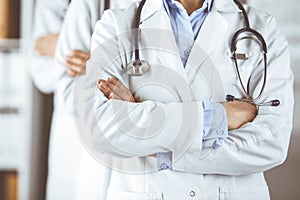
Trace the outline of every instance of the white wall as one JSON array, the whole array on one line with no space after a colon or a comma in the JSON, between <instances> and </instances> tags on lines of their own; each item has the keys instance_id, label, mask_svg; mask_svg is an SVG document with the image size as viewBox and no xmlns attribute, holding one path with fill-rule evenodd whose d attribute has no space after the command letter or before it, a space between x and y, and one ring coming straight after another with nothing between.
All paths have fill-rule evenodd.
<instances>
[{"instance_id":1,"label":"white wall","mask_svg":"<svg viewBox=\"0 0 300 200\"><path fill-rule=\"evenodd\" d=\"M300 22L299 1L295 0L276 1L272 0L248 0L249 4L261 9L276 17L280 26L282 30L286 35L288 39L290 45L290 49L292 61L292 66L295 74L300 74L300 68L296 65L299 65L300 61L300 54L298 53L300 49ZM297 84L300 84L300 76L296 76Z\"/></svg>"}]
</instances>

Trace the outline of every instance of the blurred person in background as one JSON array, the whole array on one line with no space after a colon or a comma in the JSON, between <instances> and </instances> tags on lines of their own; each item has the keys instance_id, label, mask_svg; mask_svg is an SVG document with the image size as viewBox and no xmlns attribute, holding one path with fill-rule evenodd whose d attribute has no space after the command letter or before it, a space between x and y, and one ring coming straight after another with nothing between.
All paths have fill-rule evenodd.
<instances>
[{"instance_id":1,"label":"blurred person in background","mask_svg":"<svg viewBox=\"0 0 300 200\"><path fill-rule=\"evenodd\" d=\"M91 41L96 22L99 20L104 9L109 8L126 8L129 4L135 0L124 0L120 1L116 0L111 1L93 0L73 0L67 14L58 40L55 58L55 64L59 71L59 77L57 89L57 94L59 101L59 107L57 111L59 118L63 118L63 120L59 120L55 123L60 124L57 128L64 128L66 123L71 130L67 131L73 134L74 138L79 141L79 138L76 131L73 116L73 96L74 84L77 77L85 74L86 68L86 61L89 57L89 53L91 48ZM82 145L78 148L81 149L80 154L78 154L79 168L76 193L76 199L106 199L106 193L110 178L110 169L97 162L86 150ZM61 140L61 148L68 148L68 144L67 141Z\"/></svg>"},{"instance_id":2,"label":"blurred person in background","mask_svg":"<svg viewBox=\"0 0 300 200\"><path fill-rule=\"evenodd\" d=\"M89 197L88 199L101 199L101 195L106 195L99 190L101 184L105 182L104 179L101 180L100 170L93 170L90 165L88 174L80 173L81 154L85 151L81 146L75 131L72 120L68 114L61 105L63 101L62 97L57 92L57 85L60 75L60 69L55 66L54 57L55 52L59 35L63 29L63 23L71 1L67 0L58 0L52 1L38 0L35 9L35 16L33 34L33 46L31 54L31 58L29 68L29 73L36 87L42 92L47 94L54 93L54 109L51 128L49 149L48 162L48 170L46 199L83 199L83 196L77 197L77 191ZM85 59L90 55L86 52L78 50L73 50L69 56L71 62L67 62L68 66L75 65L72 61L78 59L80 60L78 67L85 68ZM92 2L98 2L92 10L96 20L100 18L100 1L91 1ZM69 20L76 16L78 11L75 3L68 16ZM79 173L81 178L91 182L85 182L85 187L78 189L79 177ZM93 23L88 18L86 24ZM86 12L90 12L89 7ZM87 166L92 163L86 163ZM69 75L74 77L74 74Z\"/></svg>"},{"instance_id":3,"label":"blurred person in background","mask_svg":"<svg viewBox=\"0 0 300 200\"><path fill-rule=\"evenodd\" d=\"M71 1L67 0L56 0L52 1L42 0L37 0L35 9L33 33L33 46L30 65L28 65L29 73L34 84L40 91L47 94L56 93L56 88L58 77L58 72L54 66L54 58L58 37L61 30L64 18ZM57 131L56 121L57 117L56 113L54 112L52 120L49 145L48 166L47 186L46 193L47 199L74 199L74 196L77 176L78 166L76 163L77 156L79 152L77 147L79 144L77 140L69 135L67 124L66 123L64 131ZM68 141L68 146L70 150L62 149L60 143ZM54 95L55 108L56 107L58 100L56 95Z\"/></svg>"},{"instance_id":4,"label":"blurred person in background","mask_svg":"<svg viewBox=\"0 0 300 200\"><path fill-rule=\"evenodd\" d=\"M32 79L38 89L45 93L54 93L54 109L51 128L49 149L47 189L47 199L53 199L57 200L62 199L105 199L106 193L106 189L110 175L110 170L95 161L86 151L81 145L76 132L71 109L73 103L67 100L72 96L73 83L76 77L85 74L85 62L89 57L91 38L95 23L100 19L100 16L104 9L109 7L108 1L96 0L80 0L66 1L54 1L38 0L36 7L34 32L35 50L33 57L33 61L29 68ZM115 1L111 1L111 7L127 7L129 0L119 2ZM56 63L53 57L57 49L56 55L57 61Z\"/></svg>"}]
</instances>

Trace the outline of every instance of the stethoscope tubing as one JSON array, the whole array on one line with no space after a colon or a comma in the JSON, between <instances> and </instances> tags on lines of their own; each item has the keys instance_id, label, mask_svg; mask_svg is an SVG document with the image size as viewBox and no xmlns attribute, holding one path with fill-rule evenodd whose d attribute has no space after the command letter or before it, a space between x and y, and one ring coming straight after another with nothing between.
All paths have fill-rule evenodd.
<instances>
[{"instance_id":1,"label":"stethoscope tubing","mask_svg":"<svg viewBox=\"0 0 300 200\"><path fill-rule=\"evenodd\" d=\"M267 45L265 41L263 36L258 32L250 27L249 19L246 11L242 4L237 0L233 0L242 12L244 20L245 27L240 29L233 35L230 48L231 48L232 57L235 67L239 81L243 91L246 96L246 99L238 99L231 95L227 95L226 98L227 101L231 101L236 100L245 102L252 103L258 106L278 106L281 102L278 100L273 100L269 102L261 103L257 103L261 97L264 91L267 79ZM250 92L249 83L249 79L247 85L247 90L245 87L242 80L238 65L237 58L237 52L236 54L237 46L238 36L242 34L247 32L253 34L257 38L260 43L261 47L263 51L264 69L263 81L261 89L257 97L255 98L251 97ZM147 0L142 0L139 5L136 14L134 23L133 38L133 43L135 55L135 59L127 65L126 69L126 73L132 76L139 76L143 75L149 71L149 64L145 60L140 60L139 43L140 22L141 14L144 5Z\"/></svg>"},{"instance_id":2,"label":"stethoscope tubing","mask_svg":"<svg viewBox=\"0 0 300 200\"><path fill-rule=\"evenodd\" d=\"M227 95L226 97L227 101L231 101L236 100L250 103L254 104L258 106L278 106L280 105L280 101L276 99L268 102L261 103L257 103L261 97L265 89L266 84L267 80L267 45L265 41L263 36L257 31L251 28L250 25L249 18L245 9L241 3L237 0L233 0L242 12L244 20L245 26L245 28L243 28L237 31L233 36L231 42L231 49L232 57L233 61L239 81L246 98L244 99L235 98L235 97L231 95ZM238 65L237 58L236 49L237 51L237 45L238 37L243 33L250 33L256 37L260 43L263 54L263 60L264 67L263 78L263 82L259 93L257 97L254 98L250 96L249 79L247 85L247 90L245 87L242 80Z\"/></svg>"},{"instance_id":3,"label":"stethoscope tubing","mask_svg":"<svg viewBox=\"0 0 300 200\"><path fill-rule=\"evenodd\" d=\"M140 60L139 43L139 39L138 35L140 30L139 25L140 25L140 21L142 9L143 8L146 1L147 0L142 0L140 3L136 12L134 27L134 40L135 56L135 60L138 61Z\"/></svg>"}]
</instances>

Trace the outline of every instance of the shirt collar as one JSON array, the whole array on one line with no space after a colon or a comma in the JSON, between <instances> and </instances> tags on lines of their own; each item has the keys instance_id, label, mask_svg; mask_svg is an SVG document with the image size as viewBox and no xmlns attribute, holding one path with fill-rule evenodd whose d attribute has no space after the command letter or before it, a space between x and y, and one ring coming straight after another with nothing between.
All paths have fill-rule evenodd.
<instances>
[{"instance_id":1,"label":"shirt collar","mask_svg":"<svg viewBox=\"0 0 300 200\"><path fill-rule=\"evenodd\" d=\"M183 8L183 6L176 0L163 0L164 7L165 9L169 16L170 14L170 8L173 9L177 9L179 10ZM215 0L205 0L202 6L202 7L195 11L193 12L197 12L198 11L207 9L207 12L210 12L212 10L213 2Z\"/></svg>"}]
</instances>

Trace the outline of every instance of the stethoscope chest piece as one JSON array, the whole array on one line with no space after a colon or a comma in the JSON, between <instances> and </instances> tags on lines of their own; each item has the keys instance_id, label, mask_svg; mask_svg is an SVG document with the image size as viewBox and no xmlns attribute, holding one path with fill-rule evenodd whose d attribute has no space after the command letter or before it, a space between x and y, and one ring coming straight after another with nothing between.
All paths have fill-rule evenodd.
<instances>
[{"instance_id":1,"label":"stethoscope chest piece","mask_svg":"<svg viewBox=\"0 0 300 200\"><path fill-rule=\"evenodd\" d=\"M150 68L148 62L144 60L135 60L131 62L125 67L125 69L127 74L131 76L141 76L145 74L149 71Z\"/></svg>"}]
</instances>

